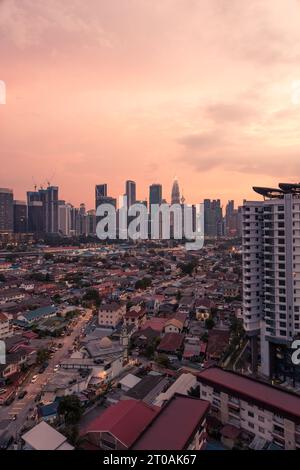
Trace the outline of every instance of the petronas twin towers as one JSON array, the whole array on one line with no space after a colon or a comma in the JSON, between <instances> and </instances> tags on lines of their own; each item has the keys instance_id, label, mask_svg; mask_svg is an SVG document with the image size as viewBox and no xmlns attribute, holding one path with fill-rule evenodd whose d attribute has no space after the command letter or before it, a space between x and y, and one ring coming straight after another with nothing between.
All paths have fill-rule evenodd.
<instances>
[{"instance_id":1,"label":"petronas twin towers","mask_svg":"<svg viewBox=\"0 0 300 470\"><path fill-rule=\"evenodd\" d=\"M178 181L176 177L173 183L171 195L171 204L180 204L180 191Z\"/></svg>"}]
</instances>

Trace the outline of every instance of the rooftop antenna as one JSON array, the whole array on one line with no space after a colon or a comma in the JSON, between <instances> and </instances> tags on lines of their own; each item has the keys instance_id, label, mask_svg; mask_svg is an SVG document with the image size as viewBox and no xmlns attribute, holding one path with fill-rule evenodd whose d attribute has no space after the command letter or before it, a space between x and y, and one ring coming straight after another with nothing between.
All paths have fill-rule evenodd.
<instances>
[{"instance_id":1,"label":"rooftop antenna","mask_svg":"<svg viewBox=\"0 0 300 470\"><path fill-rule=\"evenodd\" d=\"M37 187L37 185L35 180L33 176L32 175L32 179L34 186L34 190L36 193Z\"/></svg>"}]
</instances>

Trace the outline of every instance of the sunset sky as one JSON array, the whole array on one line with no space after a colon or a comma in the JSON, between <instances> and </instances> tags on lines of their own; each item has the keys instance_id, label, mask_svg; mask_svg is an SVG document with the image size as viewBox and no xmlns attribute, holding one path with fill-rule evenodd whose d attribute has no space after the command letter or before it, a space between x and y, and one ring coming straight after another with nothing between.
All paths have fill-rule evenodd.
<instances>
[{"instance_id":1,"label":"sunset sky","mask_svg":"<svg viewBox=\"0 0 300 470\"><path fill-rule=\"evenodd\" d=\"M84 201L89 209L94 206L94 187L96 183L108 182L110 195L118 196L123 193L125 179L136 180L138 198L148 197L148 185L154 182L162 183L164 197L169 200L172 182L175 174L188 202L199 202L204 198L235 199L238 204L245 198L256 198L251 189L253 185L277 186L280 181L300 182L300 0L0 0L0 79L5 81L7 89L7 105L0 105L0 138L1 168L0 187L13 187L16 199L25 199L25 191L49 180L60 187L60 198L77 205Z\"/></svg>"}]
</instances>

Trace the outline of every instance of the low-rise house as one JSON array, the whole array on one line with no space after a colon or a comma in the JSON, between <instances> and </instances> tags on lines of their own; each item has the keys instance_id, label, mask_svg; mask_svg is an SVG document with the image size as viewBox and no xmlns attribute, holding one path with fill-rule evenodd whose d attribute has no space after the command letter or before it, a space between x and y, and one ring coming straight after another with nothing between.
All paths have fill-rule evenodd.
<instances>
[{"instance_id":1,"label":"low-rise house","mask_svg":"<svg viewBox=\"0 0 300 470\"><path fill-rule=\"evenodd\" d=\"M205 448L206 442L206 419L210 406L207 401L202 400L175 393L168 402L155 417L151 423L146 428L132 447L133 450L175 450L179 451L186 450L201 450Z\"/></svg>"},{"instance_id":2,"label":"low-rise house","mask_svg":"<svg viewBox=\"0 0 300 470\"><path fill-rule=\"evenodd\" d=\"M140 328L146 320L146 311L144 307L138 305L138 306L131 307L126 313L124 319L124 323L129 326L134 324L136 329Z\"/></svg>"},{"instance_id":3,"label":"low-rise house","mask_svg":"<svg viewBox=\"0 0 300 470\"><path fill-rule=\"evenodd\" d=\"M176 394L187 395L190 390L195 387L197 383L197 379L195 375L190 373L182 373L169 387L166 391L161 393L154 402L154 405L161 407L166 403Z\"/></svg>"},{"instance_id":4,"label":"low-rise house","mask_svg":"<svg viewBox=\"0 0 300 470\"><path fill-rule=\"evenodd\" d=\"M41 400L44 404L48 404L53 402L56 398L70 395L84 391L87 387L89 383L92 376L91 370L87 369L83 369L79 371L75 370L66 370L60 369L50 378L48 382L45 386L42 391L42 395Z\"/></svg>"},{"instance_id":5,"label":"low-rise house","mask_svg":"<svg viewBox=\"0 0 300 470\"><path fill-rule=\"evenodd\" d=\"M5 304L6 302L19 301L20 301L25 298L25 293L21 291L18 289L2 289L2 291L0 294L0 304Z\"/></svg>"},{"instance_id":6,"label":"low-rise house","mask_svg":"<svg viewBox=\"0 0 300 470\"><path fill-rule=\"evenodd\" d=\"M59 404L58 400L53 402L46 405L42 405L38 406L38 408L37 412L39 421L44 421L50 424L54 422L57 419L58 415L58 408Z\"/></svg>"},{"instance_id":7,"label":"low-rise house","mask_svg":"<svg viewBox=\"0 0 300 470\"><path fill-rule=\"evenodd\" d=\"M97 448L105 450L126 450L131 448L133 444L138 438L146 427L150 424L158 412L158 408L148 405L142 401L132 400L123 400L111 406L91 422L82 433L82 437Z\"/></svg>"},{"instance_id":8,"label":"low-rise house","mask_svg":"<svg viewBox=\"0 0 300 470\"><path fill-rule=\"evenodd\" d=\"M87 370L91 371L91 378L90 383L96 385L103 383L109 382L120 374L123 369L123 360L122 355L118 354L111 354L101 358L90 358L74 357L63 359L60 364L61 369L72 370Z\"/></svg>"},{"instance_id":9,"label":"low-rise house","mask_svg":"<svg viewBox=\"0 0 300 470\"><path fill-rule=\"evenodd\" d=\"M171 319L166 321L164 328L164 332L167 333L181 333L183 329L184 326L182 322L179 320L175 318L171 318Z\"/></svg>"},{"instance_id":10,"label":"low-rise house","mask_svg":"<svg viewBox=\"0 0 300 470\"><path fill-rule=\"evenodd\" d=\"M146 320L144 324L143 325L143 330L145 330L148 328L152 329L152 330L157 332L160 336L163 333L165 325L167 320L165 318L159 317L153 317L150 319Z\"/></svg>"},{"instance_id":11,"label":"low-rise house","mask_svg":"<svg viewBox=\"0 0 300 470\"><path fill-rule=\"evenodd\" d=\"M124 392L127 392L135 386L141 381L141 378L138 377L130 373L131 374L128 374L119 381L121 388Z\"/></svg>"},{"instance_id":12,"label":"low-rise house","mask_svg":"<svg viewBox=\"0 0 300 470\"><path fill-rule=\"evenodd\" d=\"M180 300L178 310L181 312L188 313L188 314L192 312L194 308L194 298L190 296L183 296Z\"/></svg>"},{"instance_id":13,"label":"low-rise house","mask_svg":"<svg viewBox=\"0 0 300 470\"><path fill-rule=\"evenodd\" d=\"M24 434L22 436L22 443L23 441L22 449L25 450L65 450L72 450L75 448L69 444L66 437L64 436L44 421L41 422Z\"/></svg>"},{"instance_id":14,"label":"low-rise house","mask_svg":"<svg viewBox=\"0 0 300 470\"><path fill-rule=\"evenodd\" d=\"M144 377L121 398L125 400L130 399L141 400L148 404L153 404L157 396L168 386L169 380L164 376L158 373L154 374L151 373Z\"/></svg>"},{"instance_id":15,"label":"low-rise house","mask_svg":"<svg viewBox=\"0 0 300 470\"><path fill-rule=\"evenodd\" d=\"M183 358L188 360L195 359L199 357L201 353L201 342L199 337L195 336L186 336L185 338L184 347Z\"/></svg>"},{"instance_id":16,"label":"low-rise house","mask_svg":"<svg viewBox=\"0 0 300 470\"><path fill-rule=\"evenodd\" d=\"M18 316L18 320L24 321L26 324L31 325L42 320L56 316L57 308L53 306L46 306L48 307L43 307L30 311L28 311Z\"/></svg>"},{"instance_id":17,"label":"low-rise house","mask_svg":"<svg viewBox=\"0 0 300 470\"><path fill-rule=\"evenodd\" d=\"M12 332L11 332L9 319L7 315L1 312L0 313L0 340L2 340L10 336L11 336Z\"/></svg>"},{"instance_id":18,"label":"low-rise house","mask_svg":"<svg viewBox=\"0 0 300 470\"><path fill-rule=\"evenodd\" d=\"M162 339L157 349L160 352L172 355L175 355L181 351L183 346L184 339L184 335L180 333L166 333Z\"/></svg>"}]
</instances>

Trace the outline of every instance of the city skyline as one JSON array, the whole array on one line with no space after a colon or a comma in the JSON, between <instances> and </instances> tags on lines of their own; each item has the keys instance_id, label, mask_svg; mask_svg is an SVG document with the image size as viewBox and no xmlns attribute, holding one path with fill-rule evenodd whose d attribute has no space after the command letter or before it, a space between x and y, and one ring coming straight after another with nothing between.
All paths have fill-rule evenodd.
<instances>
[{"instance_id":1,"label":"city skyline","mask_svg":"<svg viewBox=\"0 0 300 470\"><path fill-rule=\"evenodd\" d=\"M76 199L81 201L77 204L62 195L64 188L55 183L46 182L42 185L35 184L33 187L25 189L25 192L18 197L14 185L2 186L0 187L13 193L13 200L15 201L28 203L32 194L47 192L48 188L59 188L60 192L58 202L64 202L78 208L83 204L88 210L95 210L98 204L102 202L109 202L108 199L114 199L118 207L119 199L128 196L127 191L131 191L130 185L134 186L133 195L134 193L134 202L146 201L150 203L151 195L151 187L160 187L161 194L159 198L155 200L154 204L168 203L173 204L179 204L183 203L192 204L197 204L202 203L206 200L216 201L220 201L220 207L225 210L227 204L232 203L236 208L240 206L232 199L222 201L220 197L213 198L205 194L202 200L190 201L186 199L185 194L180 184L180 181L176 176L169 186L170 190L169 195L160 182L153 182L144 190L145 196L144 198L137 197L142 193L136 180L124 180L123 187L118 194L114 194L110 189L112 185L111 182L101 183L97 183L93 186L92 193L92 201L90 206L86 201L91 197L84 194L82 198Z\"/></svg>"},{"instance_id":2,"label":"city skyline","mask_svg":"<svg viewBox=\"0 0 300 470\"><path fill-rule=\"evenodd\" d=\"M16 198L20 200L35 174L38 185L49 179L64 189L63 198L79 205L83 194L88 194L87 204L92 208L93 192L89 191L99 179L107 181L114 175L110 192L119 195L126 175L146 187L159 180L169 195L173 176L178 173L185 198L193 203L206 197L221 198L222 202L232 199L238 204L252 196L252 184L274 186L279 179L296 182L299 166L298 149L300 141L298 127L300 109L297 84L299 80L299 2L291 0L288 10L283 2L261 1L227 3L220 0L192 2L163 0L159 5L144 0L105 2L91 1L88 9L76 1L63 5L56 0L38 5L31 0L20 3L7 0L0 5L0 23L5 32L0 48L2 68L0 80L5 82L7 90L6 104L0 106L0 134L2 155L5 160L1 184L4 188L14 186ZM141 193L138 199L144 199L146 195Z\"/></svg>"}]
</instances>

